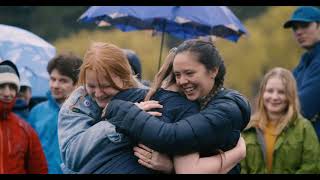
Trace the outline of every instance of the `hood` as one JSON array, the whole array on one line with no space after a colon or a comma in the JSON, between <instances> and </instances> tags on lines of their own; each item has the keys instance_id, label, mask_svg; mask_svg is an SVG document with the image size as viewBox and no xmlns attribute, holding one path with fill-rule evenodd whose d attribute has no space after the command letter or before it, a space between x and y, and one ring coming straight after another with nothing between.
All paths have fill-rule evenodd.
<instances>
[{"instance_id":1,"label":"hood","mask_svg":"<svg viewBox=\"0 0 320 180\"><path fill-rule=\"evenodd\" d=\"M219 98L219 97L224 98L232 99L238 106L241 112L243 121L242 124L241 130L243 130L248 124L250 120L251 116L251 107L249 101L242 95L238 92L234 90L228 89L226 89L218 93L216 97Z\"/></svg>"},{"instance_id":2,"label":"hood","mask_svg":"<svg viewBox=\"0 0 320 180\"><path fill-rule=\"evenodd\" d=\"M29 108L28 107L28 105L26 101L22 99L16 99L15 105L14 105L13 109L16 110L21 110Z\"/></svg>"},{"instance_id":3,"label":"hood","mask_svg":"<svg viewBox=\"0 0 320 180\"><path fill-rule=\"evenodd\" d=\"M59 104L56 100L52 95L51 91L49 91L51 90L47 91L46 96L48 101L50 105L50 106L60 109L60 105Z\"/></svg>"}]
</instances>

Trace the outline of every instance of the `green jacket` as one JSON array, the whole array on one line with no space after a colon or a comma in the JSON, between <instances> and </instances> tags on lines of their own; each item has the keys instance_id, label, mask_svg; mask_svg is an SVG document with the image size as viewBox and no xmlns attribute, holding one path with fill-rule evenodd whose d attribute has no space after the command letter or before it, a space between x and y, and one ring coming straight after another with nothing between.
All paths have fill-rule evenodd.
<instances>
[{"instance_id":1,"label":"green jacket","mask_svg":"<svg viewBox=\"0 0 320 180\"><path fill-rule=\"evenodd\" d=\"M289 174L302 173L319 173L320 154L319 143L315 131L312 126L310 122L301 116L299 116L297 120L293 123L289 124L278 137L275 144L275 148L273 157L272 173L279 174L291 173ZM256 128L249 128L243 132L243 136L246 142L246 147L247 151L245 159L241 161L241 174L263 174L268 173L266 166L265 159L266 159L264 138L261 130Z\"/></svg>"}]
</instances>

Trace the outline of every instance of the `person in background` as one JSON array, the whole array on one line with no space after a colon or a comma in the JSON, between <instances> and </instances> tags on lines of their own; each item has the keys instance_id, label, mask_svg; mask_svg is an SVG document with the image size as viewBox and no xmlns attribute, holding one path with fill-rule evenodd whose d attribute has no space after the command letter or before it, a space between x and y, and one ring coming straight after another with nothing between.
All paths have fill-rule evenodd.
<instances>
[{"instance_id":1,"label":"person in background","mask_svg":"<svg viewBox=\"0 0 320 180\"><path fill-rule=\"evenodd\" d=\"M284 28L291 28L293 32L294 37L300 46L307 51L302 56L298 65L293 71L294 76L297 82L298 94L301 103L302 115L312 122L314 128L315 128L319 140L320 142L320 98L319 94L320 90L320 27L320 11L318 8L309 6L303 6L296 9L293 13L290 20L284 23Z\"/></svg>"},{"instance_id":2,"label":"person in background","mask_svg":"<svg viewBox=\"0 0 320 180\"><path fill-rule=\"evenodd\" d=\"M262 173L270 173L274 174L285 173L291 174L304 173L319 173L317 166L319 162L319 146L316 134L310 122L299 113L299 100L297 94L296 82L290 71L283 68L276 67L270 70L264 77L261 82L257 100L256 114L255 112L248 126L243 133L247 148L247 156L241 163L241 173L247 173L251 174Z\"/></svg>"},{"instance_id":3,"label":"person in background","mask_svg":"<svg viewBox=\"0 0 320 180\"><path fill-rule=\"evenodd\" d=\"M42 102L33 107L29 115L28 121L37 132L40 138L41 142L43 148L48 162L49 174L61 174L62 172L60 167L61 161L59 146L58 141L58 132L57 128L58 116L60 108L64 102L71 93L75 88L78 80L79 69L82 63L82 59L78 57L71 53L64 54L60 54L50 60L47 66L47 70L49 74L50 78L49 85L50 89L47 93L47 101Z\"/></svg>"},{"instance_id":4,"label":"person in background","mask_svg":"<svg viewBox=\"0 0 320 180\"><path fill-rule=\"evenodd\" d=\"M14 106L17 94L20 88L20 76L15 64L8 60L6 60L0 63L0 174L44 174L48 173L47 162L39 139L36 132L34 130L29 124L11 111Z\"/></svg>"},{"instance_id":5,"label":"person in background","mask_svg":"<svg viewBox=\"0 0 320 180\"><path fill-rule=\"evenodd\" d=\"M30 108L29 104L32 97L32 88L31 84L27 78L25 77L21 77L20 88L19 92L17 94L16 102L14 107L13 108L13 112L20 116L22 118L27 121L28 119Z\"/></svg>"},{"instance_id":6,"label":"person in background","mask_svg":"<svg viewBox=\"0 0 320 180\"><path fill-rule=\"evenodd\" d=\"M150 86L150 82L142 79L142 68L140 59L136 53L133 50L129 49L123 49L126 55L132 70L133 74L137 76L136 77L142 84L146 86L146 88Z\"/></svg>"}]
</instances>

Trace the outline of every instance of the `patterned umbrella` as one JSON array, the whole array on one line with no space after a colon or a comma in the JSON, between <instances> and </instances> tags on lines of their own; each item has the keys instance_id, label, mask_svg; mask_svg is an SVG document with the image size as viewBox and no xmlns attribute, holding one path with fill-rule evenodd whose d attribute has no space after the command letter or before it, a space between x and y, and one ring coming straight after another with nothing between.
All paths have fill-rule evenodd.
<instances>
[{"instance_id":1,"label":"patterned umbrella","mask_svg":"<svg viewBox=\"0 0 320 180\"><path fill-rule=\"evenodd\" d=\"M21 76L25 76L30 82L32 86L32 96L45 96L45 94L49 89L48 81L49 77L46 68L49 60L55 56L56 51L54 47L39 37L32 33L23 29L16 27L5 25L0 24L0 56L1 60L10 60L15 63L18 68L19 72Z\"/></svg>"}]
</instances>

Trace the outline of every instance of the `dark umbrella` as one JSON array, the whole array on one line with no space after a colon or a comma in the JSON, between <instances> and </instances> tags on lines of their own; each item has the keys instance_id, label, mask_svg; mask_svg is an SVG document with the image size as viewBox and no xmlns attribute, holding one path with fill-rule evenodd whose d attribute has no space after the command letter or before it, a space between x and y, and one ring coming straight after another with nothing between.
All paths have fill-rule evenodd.
<instances>
[{"instance_id":1,"label":"dark umbrella","mask_svg":"<svg viewBox=\"0 0 320 180\"><path fill-rule=\"evenodd\" d=\"M95 22L98 24L109 24L116 27L125 32L139 30L151 30L162 33L158 70L160 67L161 57L165 32L180 39L187 39L196 38L202 36L216 36L235 42L237 42L241 35L246 34L247 31L238 18L225 6L158 6L160 7L152 6L92 6L78 19L82 22Z\"/></svg>"}]
</instances>

